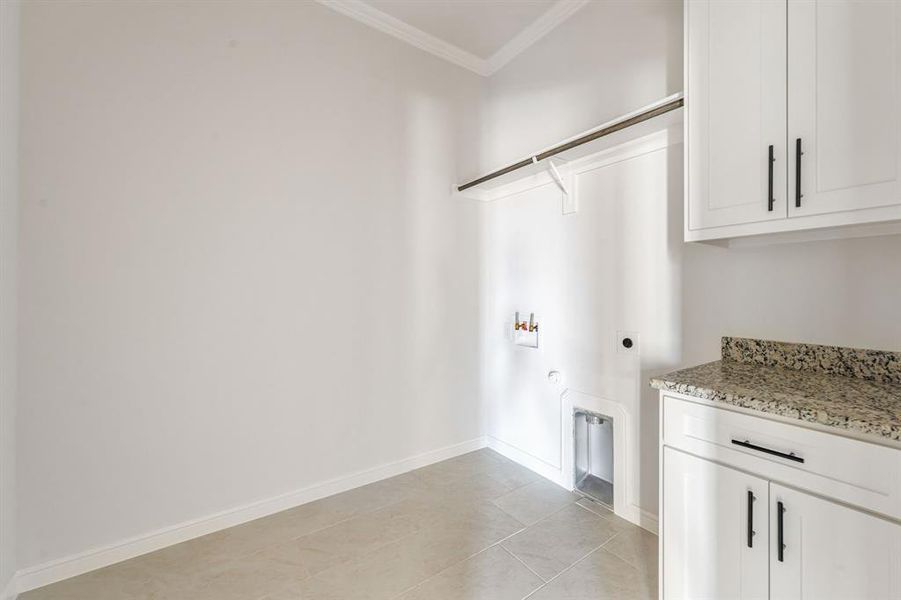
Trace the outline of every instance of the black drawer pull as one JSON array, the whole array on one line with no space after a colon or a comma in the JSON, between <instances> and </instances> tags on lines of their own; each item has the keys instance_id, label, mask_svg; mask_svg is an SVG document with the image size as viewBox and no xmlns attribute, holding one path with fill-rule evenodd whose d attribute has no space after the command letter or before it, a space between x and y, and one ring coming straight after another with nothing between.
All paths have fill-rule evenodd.
<instances>
[{"instance_id":1,"label":"black drawer pull","mask_svg":"<svg viewBox=\"0 0 901 600\"><path fill-rule=\"evenodd\" d=\"M769 144L768 153L768 211L772 212L774 208L774 204L775 200L774 195L774 164L775 160L774 153L774 146Z\"/></svg>"},{"instance_id":2,"label":"black drawer pull","mask_svg":"<svg viewBox=\"0 0 901 600\"><path fill-rule=\"evenodd\" d=\"M795 185L796 186L795 203L795 207L801 207L801 200L803 196L801 192L801 158L803 154L802 147L802 142L801 138L796 138L796 162Z\"/></svg>"},{"instance_id":3,"label":"black drawer pull","mask_svg":"<svg viewBox=\"0 0 901 600\"><path fill-rule=\"evenodd\" d=\"M753 504L756 499L752 491L748 489L747 494L747 546L752 549L753 545L753 537L755 533L753 529Z\"/></svg>"},{"instance_id":4,"label":"black drawer pull","mask_svg":"<svg viewBox=\"0 0 901 600\"><path fill-rule=\"evenodd\" d=\"M784 505L781 501L777 501L777 553L779 562L784 562L784 551L786 547L784 543L784 520L783 515L785 511Z\"/></svg>"},{"instance_id":5,"label":"black drawer pull","mask_svg":"<svg viewBox=\"0 0 901 600\"><path fill-rule=\"evenodd\" d=\"M735 445L783 458L801 463L805 462L803 458L797 456L793 453L785 453L775 450L750 443L748 440L741 441L732 438L731 443Z\"/></svg>"}]
</instances>

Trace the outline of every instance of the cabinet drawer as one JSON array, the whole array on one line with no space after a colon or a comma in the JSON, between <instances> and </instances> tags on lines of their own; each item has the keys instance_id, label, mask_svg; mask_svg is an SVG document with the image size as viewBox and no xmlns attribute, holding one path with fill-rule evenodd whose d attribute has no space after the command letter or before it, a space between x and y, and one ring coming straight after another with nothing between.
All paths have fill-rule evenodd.
<instances>
[{"instance_id":1,"label":"cabinet drawer","mask_svg":"<svg viewBox=\"0 0 901 600\"><path fill-rule=\"evenodd\" d=\"M694 402L669 395L663 395L663 444L762 476L771 480L826 496L901 520L901 450L895 449Z\"/></svg>"}]
</instances>

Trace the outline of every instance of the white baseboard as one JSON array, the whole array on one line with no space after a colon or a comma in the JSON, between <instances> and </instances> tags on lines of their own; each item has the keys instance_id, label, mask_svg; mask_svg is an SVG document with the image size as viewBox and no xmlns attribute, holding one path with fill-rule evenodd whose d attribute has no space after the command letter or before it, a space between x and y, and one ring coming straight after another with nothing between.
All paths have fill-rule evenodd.
<instances>
[{"instance_id":1,"label":"white baseboard","mask_svg":"<svg viewBox=\"0 0 901 600\"><path fill-rule=\"evenodd\" d=\"M545 461L510 444L492 436L487 436L487 446L500 454L522 466L563 487L567 487L563 480L562 473L560 468Z\"/></svg>"},{"instance_id":2,"label":"white baseboard","mask_svg":"<svg viewBox=\"0 0 901 600\"><path fill-rule=\"evenodd\" d=\"M658 519L656 515L633 504L629 508L624 516L629 521L658 536Z\"/></svg>"},{"instance_id":3,"label":"white baseboard","mask_svg":"<svg viewBox=\"0 0 901 600\"><path fill-rule=\"evenodd\" d=\"M485 447L488 443L484 437L471 440L313 485L275 497L251 503L202 518L193 520L53 561L18 571L4 593L3 600L15 598L15 594L31 590L211 533L292 508L303 504L391 477Z\"/></svg>"}]
</instances>

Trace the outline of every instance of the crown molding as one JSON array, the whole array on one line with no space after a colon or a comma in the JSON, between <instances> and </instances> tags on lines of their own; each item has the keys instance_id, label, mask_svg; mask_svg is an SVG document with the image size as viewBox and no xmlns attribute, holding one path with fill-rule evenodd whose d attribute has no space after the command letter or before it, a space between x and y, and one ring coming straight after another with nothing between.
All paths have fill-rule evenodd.
<instances>
[{"instance_id":1,"label":"crown molding","mask_svg":"<svg viewBox=\"0 0 901 600\"><path fill-rule=\"evenodd\" d=\"M489 74L496 72L516 57L541 39L587 4L591 0L558 0L555 4L531 24L509 41L487 60Z\"/></svg>"},{"instance_id":2,"label":"crown molding","mask_svg":"<svg viewBox=\"0 0 901 600\"><path fill-rule=\"evenodd\" d=\"M548 10L486 60L408 24L371 6L362 0L315 0L320 4L441 58L484 77L488 77L507 64L587 4L591 0L559 0Z\"/></svg>"},{"instance_id":3,"label":"crown molding","mask_svg":"<svg viewBox=\"0 0 901 600\"><path fill-rule=\"evenodd\" d=\"M321 4L329 8L441 58L483 76L489 75L487 61L406 23L371 6L360 0L316 0Z\"/></svg>"}]
</instances>

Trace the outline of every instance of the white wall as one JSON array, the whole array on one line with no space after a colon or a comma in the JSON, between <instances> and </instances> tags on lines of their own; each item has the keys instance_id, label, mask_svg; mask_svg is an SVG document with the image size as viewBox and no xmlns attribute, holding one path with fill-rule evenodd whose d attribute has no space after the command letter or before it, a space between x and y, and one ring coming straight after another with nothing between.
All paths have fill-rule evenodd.
<instances>
[{"instance_id":1,"label":"white wall","mask_svg":"<svg viewBox=\"0 0 901 600\"><path fill-rule=\"evenodd\" d=\"M486 206L487 306L485 389L491 435L512 441L528 440L535 454L551 464L557 459L550 451L560 438L559 406L544 380L551 361L540 358L554 355L553 366L570 372L567 384L590 394L609 395L638 417L636 494L641 509L653 514L657 509L657 393L646 385L650 375L718 358L720 336L731 335L901 350L901 320L896 317L901 301L901 236L802 243L731 249L711 245L679 243L658 256L660 236L682 239L681 187L668 185L668 199L656 206L641 195L612 194L590 198L589 203L618 202L604 219L592 222L587 213L561 218L553 185ZM484 110L483 169L498 166L682 89L682 14L680 2L593 2L493 77L488 84ZM563 323L562 338L576 338L528 358L504 345L498 321L513 308L524 310L561 295L572 297L553 300L559 306L581 301L580 315L601 314L585 326L566 324L571 309L556 308L542 316L550 327ZM641 330L642 357L637 370L610 358L608 341L618 328ZM634 253L596 246L607 228L638 237ZM636 314L656 304L672 311L655 322L639 319L634 328L624 307ZM560 289L559 264L581 265L583 280ZM646 164L635 177L660 182L673 176L673 169ZM621 219L638 203L649 210L637 231ZM557 232L559 220L581 223L584 231ZM660 221L662 206L671 206L667 222ZM508 416L541 410L531 419ZM506 245L506 252L492 252L492 247ZM607 265L599 255L617 257ZM498 291L498 271L504 275ZM575 350L564 356L559 348Z\"/></svg>"},{"instance_id":2,"label":"white wall","mask_svg":"<svg viewBox=\"0 0 901 600\"><path fill-rule=\"evenodd\" d=\"M718 357L720 335L729 335L901 351L901 321L898 317L901 293L901 235L879 237L811 242L748 248L729 248L700 244L687 244L684 251L683 326L685 333L683 363L693 363Z\"/></svg>"},{"instance_id":3,"label":"white wall","mask_svg":"<svg viewBox=\"0 0 901 600\"><path fill-rule=\"evenodd\" d=\"M15 429L17 382L17 292L18 196L19 41L20 5L18 1L0 1L0 597L14 574L16 567L15 545L16 533L16 486Z\"/></svg>"},{"instance_id":4,"label":"white wall","mask_svg":"<svg viewBox=\"0 0 901 600\"><path fill-rule=\"evenodd\" d=\"M478 208L448 197L457 173L474 169L480 79L471 74L311 2L179 3L140 2L28 2L23 13L22 218L21 244L20 565L26 568L306 486L479 437L479 343Z\"/></svg>"},{"instance_id":5,"label":"white wall","mask_svg":"<svg viewBox=\"0 0 901 600\"><path fill-rule=\"evenodd\" d=\"M606 0L602 2L591 2L490 78L486 86L482 148L483 168L502 166L533 151L556 144L562 139L581 133L602 123L682 90L682 3L671 0Z\"/></svg>"},{"instance_id":6,"label":"white wall","mask_svg":"<svg viewBox=\"0 0 901 600\"><path fill-rule=\"evenodd\" d=\"M642 455L656 448L656 402L645 397L647 371L670 367L678 361L680 348L680 277L681 231L676 227L681 215L682 160L681 127L618 148L596 159L599 164L580 167L572 182L578 188L578 213L562 215L560 193L553 183L487 204L484 211L487 311L486 398L489 432L493 442L565 487L571 485L572 413L561 395L564 390L580 392L577 407L620 418L604 411L603 400L616 402L624 412L622 450L627 453L627 471L615 484L623 494L616 513L652 528L656 505L656 474L639 468ZM535 312L540 324L539 349L523 348L511 343L507 335L515 311ZM640 357L618 351L618 331L638 332ZM552 370L563 372L563 386L550 385L546 375Z\"/></svg>"},{"instance_id":7,"label":"white wall","mask_svg":"<svg viewBox=\"0 0 901 600\"><path fill-rule=\"evenodd\" d=\"M565 371L565 388L577 390L589 397L607 398L623 405L630 419L630 488L623 514L639 520L641 512L656 514L656 400L645 385L648 373L669 368L679 360L680 188L681 146L654 157L641 158L585 175L579 191L583 202L579 214L562 218L553 185L486 207L487 315L486 397L489 433L514 446L528 440L535 455L559 471L555 477L566 483L570 466L562 463L569 415L561 414L560 391L548 388L545 376L550 366ZM682 28L680 3L662 0L654 2L592 2L491 78L484 103L483 168L492 168L682 90ZM548 344L553 344L553 327L561 340L543 353L553 359L532 365L532 359L499 358L504 352L494 320L511 306L535 300L529 290L560 298L545 318ZM635 330L641 333L642 358L616 354L614 341L617 330ZM496 229L517 231L522 255L513 246L491 255L503 238ZM523 402L546 413L527 422L502 417L524 411ZM570 273L563 283L557 275L563 266ZM550 241L548 231L567 228ZM505 281L498 284L498 271L505 272ZM509 371L497 368L496 361L504 362ZM548 264L533 264L536 256ZM535 205L547 214L538 216Z\"/></svg>"},{"instance_id":8,"label":"white wall","mask_svg":"<svg viewBox=\"0 0 901 600\"><path fill-rule=\"evenodd\" d=\"M590 203L566 222L550 186L524 200L485 206L448 199L451 183L682 89L680 3L664 1L592 3L487 81L312 3L85 3L29 2L24 9L19 404L18 438L20 567L36 565L482 435L479 393L493 434L512 443L535 442L538 460L562 465L559 403L548 411L547 367L563 362L568 384L627 403L634 417L637 507L656 512L657 399L646 384L649 374L717 357L719 337L728 334L901 349L900 237L736 249L681 244L680 150L673 148L584 177ZM554 352L520 355L500 340L511 310L536 311ZM616 328L641 330L642 359L614 355L610 341ZM535 411L524 412L511 390L526 380ZM15 204L4 187L2 224L15 223ZM3 235L4 275L13 264L10 237ZM4 328L15 292L4 283ZM3 369L15 359L4 349Z\"/></svg>"}]
</instances>

